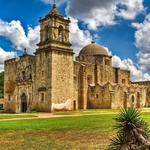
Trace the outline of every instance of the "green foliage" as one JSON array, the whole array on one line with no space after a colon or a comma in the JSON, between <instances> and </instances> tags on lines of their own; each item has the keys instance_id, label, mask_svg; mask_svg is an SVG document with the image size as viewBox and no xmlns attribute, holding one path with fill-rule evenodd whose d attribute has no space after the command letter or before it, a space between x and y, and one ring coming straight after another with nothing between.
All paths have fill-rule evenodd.
<instances>
[{"instance_id":1,"label":"green foliage","mask_svg":"<svg viewBox=\"0 0 150 150\"><path fill-rule=\"evenodd\" d=\"M4 72L1 72L0 75L0 98L4 98L3 97L4 93L3 95L4 91Z\"/></svg>"},{"instance_id":2,"label":"green foliage","mask_svg":"<svg viewBox=\"0 0 150 150\"><path fill-rule=\"evenodd\" d=\"M147 123L141 118L141 112L134 108L129 108L127 109L122 109L119 115L114 120L116 121L116 125L113 127L118 130L117 135L114 139L113 139L111 144L109 148L111 150L140 150L144 149L142 147L146 145L147 146L149 146L148 140L149 136L149 131ZM144 148L145 150L147 149L145 148Z\"/></svg>"},{"instance_id":3,"label":"green foliage","mask_svg":"<svg viewBox=\"0 0 150 150\"><path fill-rule=\"evenodd\" d=\"M130 109L122 109L117 118L115 118L115 121L118 123L114 126L116 130L117 129L118 129L122 131L123 130L125 132L133 129L134 128L138 128L142 127L144 122L142 118L141 119L141 114L138 110L133 108L128 108Z\"/></svg>"}]
</instances>

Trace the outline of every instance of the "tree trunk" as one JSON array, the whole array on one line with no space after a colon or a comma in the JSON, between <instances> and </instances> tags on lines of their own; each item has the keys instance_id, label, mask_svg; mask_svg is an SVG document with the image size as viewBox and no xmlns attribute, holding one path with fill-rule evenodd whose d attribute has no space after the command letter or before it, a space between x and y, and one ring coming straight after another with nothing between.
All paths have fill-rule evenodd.
<instances>
[{"instance_id":1,"label":"tree trunk","mask_svg":"<svg viewBox=\"0 0 150 150\"><path fill-rule=\"evenodd\" d=\"M136 137L141 144L143 146L141 146L136 150L147 150L145 149L150 150L150 142L146 139L142 136L144 135L138 133L137 129L133 129L133 131Z\"/></svg>"}]
</instances>

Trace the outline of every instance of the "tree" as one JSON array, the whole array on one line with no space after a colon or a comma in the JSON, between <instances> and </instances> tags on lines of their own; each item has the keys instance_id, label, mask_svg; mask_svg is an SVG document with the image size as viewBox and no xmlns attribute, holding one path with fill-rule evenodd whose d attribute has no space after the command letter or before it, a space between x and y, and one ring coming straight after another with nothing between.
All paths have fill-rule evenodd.
<instances>
[{"instance_id":1,"label":"tree","mask_svg":"<svg viewBox=\"0 0 150 150\"><path fill-rule=\"evenodd\" d=\"M149 131L147 123L141 118L141 112L134 108L130 108L126 109L122 109L118 116L115 118L116 124L113 128L117 129L117 136L113 139L111 144L110 144L108 149L111 150L150 150L150 142L148 141L149 137Z\"/></svg>"},{"instance_id":2,"label":"tree","mask_svg":"<svg viewBox=\"0 0 150 150\"><path fill-rule=\"evenodd\" d=\"M4 72L1 72L0 75L0 98L3 98L4 88Z\"/></svg>"}]
</instances>

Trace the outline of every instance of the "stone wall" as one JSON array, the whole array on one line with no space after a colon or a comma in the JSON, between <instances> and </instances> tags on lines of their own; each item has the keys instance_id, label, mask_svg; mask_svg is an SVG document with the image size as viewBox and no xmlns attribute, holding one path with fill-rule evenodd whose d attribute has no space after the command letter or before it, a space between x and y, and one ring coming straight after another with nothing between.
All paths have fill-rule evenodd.
<instances>
[{"instance_id":1,"label":"stone wall","mask_svg":"<svg viewBox=\"0 0 150 150\"><path fill-rule=\"evenodd\" d=\"M36 69L35 78L35 82L34 87L35 85L34 96L35 101L34 105L34 109L38 111L45 111L50 112L51 110L51 85L52 67L52 55L50 49L48 50L50 51L44 50L46 51L41 51L40 53L36 53Z\"/></svg>"},{"instance_id":2,"label":"stone wall","mask_svg":"<svg viewBox=\"0 0 150 150\"><path fill-rule=\"evenodd\" d=\"M128 87L124 85L114 84L107 83L106 85L89 86L88 97L88 108L111 108L115 109L131 107L141 108L145 107L146 103L146 90L144 86L128 86Z\"/></svg>"},{"instance_id":3,"label":"stone wall","mask_svg":"<svg viewBox=\"0 0 150 150\"><path fill-rule=\"evenodd\" d=\"M109 87L107 83L105 86L98 85L94 86L89 86L88 97L88 108L90 109L103 108L107 109L105 108L111 108L111 96L109 91Z\"/></svg>"},{"instance_id":4,"label":"stone wall","mask_svg":"<svg viewBox=\"0 0 150 150\"><path fill-rule=\"evenodd\" d=\"M146 89L146 107L150 107L150 81L141 81L139 82L132 82L132 84L138 86L139 85L140 86L144 86Z\"/></svg>"},{"instance_id":5,"label":"stone wall","mask_svg":"<svg viewBox=\"0 0 150 150\"><path fill-rule=\"evenodd\" d=\"M29 103L34 99L32 99L33 95L33 85L35 73L35 65L34 60L35 62L34 56L27 55L23 55L23 56L5 62L5 67L4 80L4 84L5 106L4 106L6 111L11 112L17 112L17 113L21 112L21 96L24 92L26 94L28 103L29 105L28 111L30 111L31 106L32 107Z\"/></svg>"},{"instance_id":6,"label":"stone wall","mask_svg":"<svg viewBox=\"0 0 150 150\"><path fill-rule=\"evenodd\" d=\"M15 112L16 110L15 96L16 82L16 75L17 71L16 73L17 69L16 67L17 61L17 59L13 59L6 61L4 65L4 71L5 69L4 76L4 91L5 107L4 105L5 110L11 112Z\"/></svg>"},{"instance_id":7,"label":"stone wall","mask_svg":"<svg viewBox=\"0 0 150 150\"><path fill-rule=\"evenodd\" d=\"M51 99L54 104L64 103L68 100L70 100L72 103L74 99L73 82L73 53L60 51L53 51L52 54L52 78L51 76L52 84L52 97ZM73 105L72 106L73 108Z\"/></svg>"}]
</instances>

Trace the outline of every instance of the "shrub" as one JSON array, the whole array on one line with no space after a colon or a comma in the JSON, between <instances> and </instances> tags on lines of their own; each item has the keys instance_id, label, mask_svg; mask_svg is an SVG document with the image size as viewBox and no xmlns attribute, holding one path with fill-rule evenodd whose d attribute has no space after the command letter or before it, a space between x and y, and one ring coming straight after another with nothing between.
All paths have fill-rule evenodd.
<instances>
[{"instance_id":1,"label":"shrub","mask_svg":"<svg viewBox=\"0 0 150 150\"><path fill-rule=\"evenodd\" d=\"M115 118L116 124L113 128L117 129L117 135L112 141L108 149L111 150L150 150L150 144L148 140L149 138L149 131L147 123L141 118L141 114L137 109L133 108L130 108L126 109L122 109L118 116Z\"/></svg>"}]
</instances>

